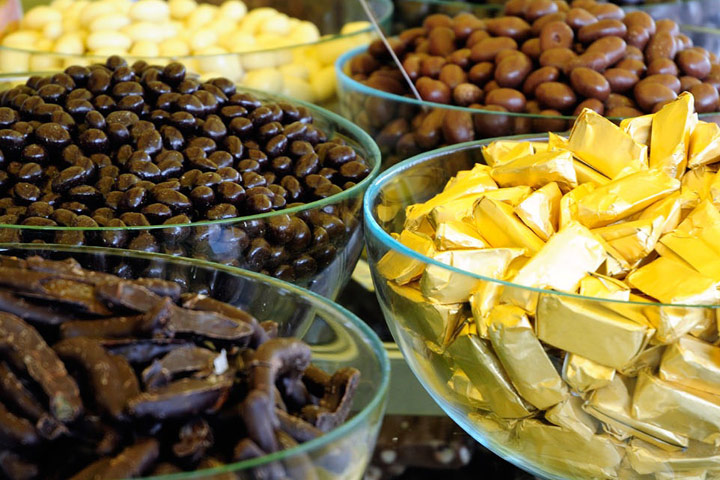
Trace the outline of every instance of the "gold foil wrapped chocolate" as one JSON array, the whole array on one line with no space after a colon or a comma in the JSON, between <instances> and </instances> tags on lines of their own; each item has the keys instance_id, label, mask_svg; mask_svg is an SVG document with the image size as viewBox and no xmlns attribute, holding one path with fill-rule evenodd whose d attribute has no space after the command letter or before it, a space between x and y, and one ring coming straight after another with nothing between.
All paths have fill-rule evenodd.
<instances>
[{"instance_id":1,"label":"gold foil wrapped chocolate","mask_svg":"<svg viewBox=\"0 0 720 480\"><path fill-rule=\"evenodd\" d=\"M568 148L578 158L602 174L613 179L622 171L640 171L648 168L648 147L638 143L628 134L610 121L593 111L585 108L577 118L571 131L568 141Z\"/></svg>"},{"instance_id":2,"label":"gold foil wrapped chocolate","mask_svg":"<svg viewBox=\"0 0 720 480\"><path fill-rule=\"evenodd\" d=\"M594 183L584 183L564 195L561 199L559 221L559 228L561 229L573 221L577 221L577 204L580 199L588 195L595 190L596 186Z\"/></svg>"},{"instance_id":3,"label":"gold foil wrapped chocolate","mask_svg":"<svg viewBox=\"0 0 720 480\"><path fill-rule=\"evenodd\" d=\"M642 219L631 221L615 223L615 224L593 230L593 233L601 237L617 252L621 255L624 260L630 264L631 268L635 266L652 252L662 232L663 221L663 217L658 217L651 219Z\"/></svg>"},{"instance_id":4,"label":"gold foil wrapped chocolate","mask_svg":"<svg viewBox=\"0 0 720 480\"><path fill-rule=\"evenodd\" d=\"M494 167L506 163L511 160L529 155L535 153L532 142L526 141L513 141L502 140L493 142L482 148L482 152L487 165Z\"/></svg>"},{"instance_id":5,"label":"gold foil wrapped chocolate","mask_svg":"<svg viewBox=\"0 0 720 480\"><path fill-rule=\"evenodd\" d=\"M631 273L627 278L628 283L635 288L665 304L706 305L717 304L719 299L716 281L699 273L688 265L665 257L660 257L655 260Z\"/></svg>"},{"instance_id":6,"label":"gold foil wrapped chocolate","mask_svg":"<svg viewBox=\"0 0 720 480\"><path fill-rule=\"evenodd\" d=\"M677 100L664 105L653 117L652 127L661 133L651 136L649 163L650 169L658 169L675 178L680 178L685 171L691 134L698 121L697 115L694 111L694 100L692 95L688 93L682 93Z\"/></svg>"},{"instance_id":7,"label":"gold foil wrapped chocolate","mask_svg":"<svg viewBox=\"0 0 720 480\"><path fill-rule=\"evenodd\" d=\"M645 115L623 119L620 124L620 128L628 134L637 144L650 146L650 139L654 116L654 113Z\"/></svg>"},{"instance_id":8,"label":"gold foil wrapped chocolate","mask_svg":"<svg viewBox=\"0 0 720 480\"><path fill-rule=\"evenodd\" d=\"M420 277L425 269L425 262L395 251L389 251L379 261L377 267L380 274L388 280L392 280L401 285L406 284ZM405 246L413 250L421 255L432 256L435 250L433 240L426 235L407 230L403 230L399 236L398 241Z\"/></svg>"},{"instance_id":9,"label":"gold foil wrapped chocolate","mask_svg":"<svg viewBox=\"0 0 720 480\"><path fill-rule=\"evenodd\" d=\"M702 341L690 336L686 336L666 348L660 364L659 375L661 379L679 384L715 395L720 395L720 348Z\"/></svg>"},{"instance_id":10,"label":"gold foil wrapped chocolate","mask_svg":"<svg viewBox=\"0 0 720 480\"><path fill-rule=\"evenodd\" d=\"M481 198L477 203L474 210L474 219L476 228L487 241L494 247L525 248L531 254L537 253L545 243L515 215L511 206L505 203L487 198Z\"/></svg>"},{"instance_id":11,"label":"gold foil wrapped chocolate","mask_svg":"<svg viewBox=\"0 0 720 480\"><path fill-rule=\"evenodd\" d=\"M579 292L581 296L596 298L601 298L628 301L630 298L630 288L623 282L614 278L595 273L592 273L583 278L580 283L580 288Z\"/></svg>"},{"instance_id":12,"label":"gold foil wrapped chocolate","mask_svg":"<svg viewBox=\"0 0 720 480\"><path fill-rule=\"evenodd\" d=\"M439 224L436 228L435 235L435 247L439 250L466 249L479 249L488 247L488 245L482 238L473 225L464 221L450 221L448 222Z\"/></svg>"},{"instance_id":13,"label":"gold foil wrapped chocolate","mask_svg":"<svg viewBox=\"0 0 720 480\"><path fill-rule=\"evenodd\" d=\"M720 161L720 126L713 122L705 122L699 121L691 135L690 140L688 156L688 168L693 168L714 163Z\"/></svg>"},{"instance_id":14,"label":"gold foil wrapped chocolate","mask_svg":"<svg viewBox=\"0 0 720 480\"><path fill-rule=\"evenodd\" d=\"M605 366L576 354L568 353L565 357L562 374L563 380L575 391L579 393L586 393L608 385L615 377L616 372L614 368Z\"/></svg>"},{"instance_id":15,"label":"gold foil wrapped chocolate","mask_svg":"<svg viewBox=\"0 0 720 480\"><path fill-rule=\"evenodd\" d=\"M564 191L568 191L577 186L577 181L572 156L569 151L547 151L515 159L494 167L490 173L494 181L501 187L528 186L536 189L554 181Z\"/></svg>"},{"instance_id":16,"label":"gold foil wrapped chocolate","mask_svg":"<svg viewBox=\"0 0 720 480\"><path fill-rule=\"evenodd\" d=\"M690 442L689 446L682 451L668 452L641 440L631 440L627 449L627 457L632 468L637 473L643 475L662 473L673 475L671 478L679 477L683 472L694 471L720 470L720 449L708 444L697 442Z\"/></svg>"},{"instance_id":17,"label":"gold foil wrapped chocolate","mask_svg":"<svg viewBox=\"0 0 720 480\"><path fill-rule=\"evenodd\" d=\"M599 422L585 412L582 408L584 401L580 396L571 395L563 401L549 409L545 413L545 419L558 426L576 433L585 439L588 440L597 433L599 426Z\"/></svg>"},{"instance_id":18,"label":"gold foil wrapped chocolate","mask_svg":"<svg viewBox=\"0 0 720 480\"><path fill-rule=\"evenodd\" d=\"M538 189L525 198L515 209L515 212L526 225L539 237L545 242L557 231L559 223L560 201L562 197L562 193L557 183L551 182Z\"/></svg>"}]
</instances>

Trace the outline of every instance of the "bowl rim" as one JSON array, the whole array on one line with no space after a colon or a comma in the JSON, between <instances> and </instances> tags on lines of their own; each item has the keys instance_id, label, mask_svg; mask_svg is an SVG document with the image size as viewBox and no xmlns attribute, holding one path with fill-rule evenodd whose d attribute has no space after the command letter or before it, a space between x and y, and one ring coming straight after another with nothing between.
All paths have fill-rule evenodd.
<instances>
[{"instance_id":1,"label":"bowl rim","mask_svg":"<svg viewBox=\"0 0 720 480\"><path fill-rule=\"evenodd\" d=\"M179 480L204 477L210 475L235 472L286 459L321 448L340 440L345 436L363 425L366 419L382 406L386 399L390 380L390 360L381 340L367 323L338 303L302 287L262 274L240 268L227 266L193 258L104 247L84 247L23 243L19 244L0 244L0 256L9 250L47 251L82 254L86 253L147 260L162 260L172 264L204 268L254 280L275 290L283 290L299 297L309 300L315 309L330 314L335 318L349 322L358 335L358 341L366 343L373 352L381 378L369 402L351 418L338 427L314 439L291 448L253 459L231 463L219 467L159 476L141 477L146 480Z\"/></svg>"},{"instance_id":2,"label":"bowl rim","mask_svg":"<svg viewBox=\"0 0 720 480\"><path fill-rule=\"evenodd\" d=\"M269 212L217 220L205 220L180 224L165 224L142 226L108 227L99 226L95 227L40 226L0 223L0 229L5 229L35 231L49 231L53 232L64 231L98 232L107 231L146 231L179 228L231 225L241 222L266 219L280 215L290 215L335 204L362 194L372 183L380 171L382 163L382 156L378 146L371 136L359 126L342 116L317 105L280 94L272 94L255 89L237 85L238 92L247 92L261 99L273 102L284 102L307 108L313 115L314 120L320 119L328 121L339 126L349 134L342 136L350 139L365 151L366 158L371 168L370 173L362 180L348 189L325 198L293 207L275 210ZM22 80L39 74L35 72L22 72L24 73L0 74L0 82ZM44 72L50 74L59 72Z\"/></svg>"},{"instance_id":3,"label":"bowl rim","mask_svg":"<svg viewBox=\"0 0 720 480\"><path fill-rule=\"evenodd\" d=\"M418 107L459 111L477 115L504 116L514 118L520 118L550 120L575 120L577 115L545 115L522 112L502 112L427 101L421 101L411 96L404 96L383 91L366 85L354 79L348 74L346 69L353 58L367 51L368 46L358 46L342 54L335 62L335 70L338 81L338 92L346 89L369 96L395 102L414 105ZM715 34L720 38L720 29L693 25L680 25L680 32ZM716 111L698 114L700 120L720 115L720 110ZM460 2L437 0L429 0L421 3L456 4ZM634 117L604 117L616 123L626 118L636 118ZM661 5L670 5L675 2L668 2ZM687 3L696 0L682 0ZM339 93L339 97L344 96Z\"/></svg>"},{"instance_id":4,"label":"bowl rim","mask_svg":"<svg viewBox=\"0 0 720 480\"><path fill-rule=\"evenodd\" d=\"M229 52L213 54L194 54L178 56L159 56L121 55L124 59L131 60L160 61L164 60L168 61L173 60L177 61L188 60L221 58L227 56L237 56L241 58L246 55L269 54L292 49L320 45L336 40L340 40L374 32L373 24L369 24L364 28L344 34L338 33L323 35L316 41L241 52ZM9 52L51 56L55 58L100 59L107 58L107 55L95 55L86 53L78 54L36 50L0 45L0 52L5 51ZM394 12L394 3L390 0L371 0L379 5L383 9L377 19L380 24L388 22L392 19ZM363 22L367 20L359 19L347 23ZM4 37L4 32L0 31L0 39Z\"/></svg>"},{"instance_id":5,"label":"bowl rim","mask_svg":"<svg viewBox=\"0 0 720 480\"><path fill-rule=\"evenodd\" d=\"M363 202L363 209L366 238L375 238L383 244L389 251L396 251L408 257L452 272L488 282L541 294L557 296L578 300L643 307L674 308L720 309L720 305L686 304L671 304L659 302L645 302L595 297L547 289L525 286L505 280L500 280L476 274L472 272L448 265L409 248L401 243L384 230L378 222L374 213L374 205L376 200L388 184L396 178L407 173L425 163L431 162L442 158L449 154L478 149L495 141L505 140L540 141L547 138L547 134L533 134L499 137L491 138L456 144L419 154L398 163L382 173L373 183L366 193Z\"/></svg>"}]
</instances>

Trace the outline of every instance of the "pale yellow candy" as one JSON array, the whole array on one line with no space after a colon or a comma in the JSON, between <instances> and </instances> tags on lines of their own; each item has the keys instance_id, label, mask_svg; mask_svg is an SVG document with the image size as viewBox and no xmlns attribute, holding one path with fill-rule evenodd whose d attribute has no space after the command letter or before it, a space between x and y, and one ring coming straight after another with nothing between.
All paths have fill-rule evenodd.
<instances>
[{"instance_id":1,"label":"pale yellow candy","mask_svg":"<svg viewBox=\"0 0 720 480\"><path fill-rule=\"evenodd\" d=\"M197 52L198 56L196 59L198 72L206 74L211 73L216 77L221 76L226 77L232 80L237 81L243 77L243 69L237 56L230 54L221 47L213 46Z\"/></svg>"},{"instance_id":2,"label":"pale yellow candy","mask_svg":"<svg viewBox=\"0 0 720 480\"><path fill-rule=\"evenodd\" d=\"M88 51L87 54L88 56L93 57L94 62L104 62L107 57L114 55L127 55L128 53L127 49L120 49L116 47L104 47L93 50Z\"/></svg>"},{"instance_id":3,"label":"pale yellow candy","mask_svg":"<svg viewBox=\"0 0 720 480\"><path fill-rule=\"evenodd\" d=\"M49 71L58 69L62 67L63 61L62 57L50 54L34 54L30 57L29 66L29 71ZM36 46L35 48L39 51L48 51L51 45L51 41L49 39L47 44L43 45L40 47Z\"/></svg>"},{"instance_id":4,"label":"pale yellow candy","mask_svg":"<svg viewBox=\"0 0 720 480\"><path fill-rule=\"evenodd\" d=\"M190 53L190 49L187 43L181 39L177 38L169 38L160 43L159 46L160 55L163 56L177 57L189 55Z\"/></svg>"},{"instance_id":5,"label":"pale yellow candy","mask_svg":"<svg viewBox=\"0 0 720 480\"><path fill-rule=\"evenodd\" d=\"M63 29L62 22L58 21L59 22L50 22L46 24L43 28L42 32L42 36L46 39L50 40L54 40L58 38L63 33Z\"/></svg>"},{"instance_id":6,"label":"pale yellow candy","mask_svg":"<svg viewBox=\"0 0 720 480\"><path fill-rule=\"evenodd\" d=\"M140 57L156 57L160 55L160 51L158 43L152 41L146 40L142 40L134 43L129 52L130 55Z\"/></svg>"},{"instance_id":7,"label":"pale yellow candy","mask_svg":"<svg viewBox=\"0 0 720 480\"><path fill-rule=\"evenodd\" d=\"M302 44L315 42L320 39L320 33L316 25L308 21L301 21L291 29L290 35L294 41L295 44Z\"/></svg>"},{"instance_id":8,"label":"pale yellow candy","mask_svg":"<svg viewBox=\"0 0 720 480\"><path fill-rule=\"evenodd\" d=\"M101 31L97 32L91 32L86 39L86 45L88 50L99 51L126 51L131 46L132 42L131 38L122 33L114 31Z\"/></svg>"},{"instance_id":9,"label":"pale yellow candy","mask_svg":"<svg viewBox=\"0 0 720 480\"><path fill-rule=\"evenodd\" d=\"M186 25L191 30L197 30L212 21L216 16L218 8L212 5L206 4L201 4L186 18Z\"/></svg>"},{"instance_id":10,"label":"pale yellow candy","mask_svg":"<svg viewBox=\"0 0 720 480\"><path fill-rule=\"evenodd\" d=\"M2 41L2 45L6 47L14 48L27 49L33 45L40 37L39 33L33 30L18 30L5 36Z\"/></svg>"},{"instance_id":11,"label":"pale yellow candy","mask_svg":"<svg viewBox=\"0 0 720 480\"><path fill-rule=\"evenodd\" d=\"M353 48L354 44L352 40L347 38L339 38L334 40L322 42L315 46L317 59L325 66L333 66L335 61L344 53Z\"/></svg>"},{"instance_id":12,"label":"pale yellow candy","mask_svg":"<svg viewBox=\"0 0 720 480\"><path fill-rule=\"evenodd\" d=\"M326 101L332 98L335 93L335 76L334 67L331 65L322 68L315 72L311 72L310 78L310 82L317 101L320 102Z\"/></svg>"},{"instance_id":13,"label":"pale yellow candy","mask_svg":"<svg viewBox=\"0 0 720 480\"><path fill-rule=\"evenodd\" d=\"M80 24L85 25L89 25L95 18L110 14L117 14L116 10L111 2L99 1L92 2L89 2L77 11ZM76 12L72 11L67 13L71 15Z\"/></svg>"},{"instance_id":14,"label":"pale yellow candy","mask_svg":"<svg viewBox=\"0 0 720 480\"><path fill-rule=\"evenodd\" d=\"M160 22L168 19L170 15L170 9L166 1L160 0L140 0L133 3L129 11L130 18L135 21L154 22Z\"/></svg>"},{"instance_id":15,"label":"pale yellow candy","mask_svg":"<svg viewBox=\"0 0 720 480\"><path fill-rule=\"evenodd\" d=\"M284 77L294 77L303 80L307 81L310 75L310 71L307 65L302 63L288 63L290 64L283 65L279 67L279 71L283 74Z\"/></svg>"},{"instance_id":16,"label":"pale yellow candy","mask_svg":"<svg viewBox=\"0 0 720 480\"><path fill-rule=\"evenodd\" d=\"M354 22L350 22L344 25L341 29L340 33L344 35L352 34L361 31L370 29L371 25L368 21L356 21Z\"/></svg>"},{"instance_id":17,"label":"pale yellow candy","mask_svg":"<svg viewBox=\"0 0 720 480\"><path fill-rule=\"evenodd\" d=\"M171 17L176 20L184 20L197 8L197 4L195 0L169 0L168 3L169 8Z\"/></svg>"},{"instance_id":18,"label":"pale yellow candy","mask_svg":"<svg viewBox=\"0 0 720 480\"><path fill-rule=\"evenodd\" d=\"M93 31L120 30L130 24L130 19L126 16L115 13L107 14L96 17L89 25L89 31Z\"/></svg>"},{"instance_id":19,"label":"pale yellow candy","mask_svg":"<svg viewBox=\"0 0 720 480\"><path fill-rule=\"evenodd\" d=\"M104 0L111 3L116 12L124 16L129 16L130 10L134 4L134 2L127 0Z\"/></svg>"},{"instance_id":20,"label":"pale yellow candy","mask_svg":"<svg viewBox=\"0 0 720 480\"><path fill-rule=\"evenodd\" d=\"M212 30L208 28L203 28L198 30L191 36L190 41L190 48L195 52L203 50L215 45L218 40L218 35Z\"/></svg>"},{"instance_id":21,"label":"pale yellow candy","mask_svg":"<svg viewBox=\"0 0 720 480\"><path fill-rule=\"evenodd\" d=\"M62 13L58 10L49 6L41 5L31 9L26 13L21 22L21 28L24 28L36 30L42 30L46 24L53 22L61 22L62 18Z\"/></svg>"},{"instance_id":22,"label":"pale yellow candy","mask_svg":"<svg viewBox=\"0 0 720 480\"><path fill-rule=\"evenodd\" d=\"M249 11L242 19L239 26L241 29L253 34L258 33L263 23L278 14L277 10L267 7L261 7Z\"/></svg>"},{"instance_id":23,"label":"pale yellow candy","mask_svg":"<svg viewBox=\"0 0 720 480\"><path fill-rule=\"evenodd\" d=\"M230 33L235 30L236 26L236 22L229 18L224 18L221 16L208 23L203 29L207 29L213 31L217 36L219 38Z\"/></svg>"},{"instance_id":24,"label":"pale yellow candy","mask_svg":"<svg viewBox=\"0 0 720 480\"><path fill-rule=\"evenodd\" d=\"M67 9L71 7L75 0L53 0L50 4L50 6L57 10L61 12L65 12Z\"/></svg>"},{"instance_id":25,"label":"pale yellow candy","mask_svg":"<svg viewBox=\"0 0 720 480\"><path fill-rule=\"evenodd\" d=\"M290 97L300 100L311 102L315 102L315 95L309 82L301 78L294 76L283 75L283 83L284 87L282 93Z\"/></svg>"},{"instance_id":26,"label":"pale yellow candy","mask_svg":"<svg viewBox=\"0 0 720 480\"><path fill-rule=\"evenodd\" d=\"M81 55L85 50L82 34L75 32L70 32L62 35L56 40L53 46L52 51L57 53L61 53L71 55Z\"/></svg>"},{"instance_id":27,"label":"pale yellow candy","mask_svg":"<svg viewBox=\"0 0 720 480\"><path fill-rule=\"evenodd\" d=\"M9 50L0 50L0 72L18 72L29 71L30 59L31 55L26 53Z\"/></svg>"},{"instance_id":28,"label":"pale yellow candy","mask_svg":"<svg viewBox=\"0 0 720 480\"><path fill-rule=\"evenodd\" d=\"M259 70L248 71L242 81L242 84L248 87L253 88L271 93L281 93L284 87L282 74L276 68L264 68Z\"/></svg>"},{"instance_id":29,"label":"pale yellow candy","mask_svg":"<svg viewBox=\"0 0 720 480\"><path fill-rule=\"evenodd\" d=\"M228 0L223 3L220 7L220 12L219 10L218 15L236 22L242 19L247 13L247 6L242 1L236 0Z\"/></svg>"},{"instance_id":30,"label":"pale yellow candy","mask_svg":"<svg viewBox=\"0 0 720 480\"><path fill-rule=\"evenodd\" d=\"M79 29L80 21L78 15L65 15L61 21L63 32L74 32Z\"/></svg>"},{"instance_id":31,"label":"pale yellow candy","mask_svg":"<svg viewBox=\"0 0 720 480\"><path fill-rule=\"evenodd\" d=\"M241 56L243 65L246 70L254 70L272 68L276 67L281 63L275 52L260 52L256 53L246 53ZM256 46L257 49L260 46Z\"/></svg>"},{"instance_id":32,"label":"pale yellow candy","mask_svg":"<svg viewBox=\"0 0 720 480\"><path fill-rule=\"evenodd\" d=\"M289 17L283 14L277 14L268 18L259 25L259 34L287 35L290 31L291 27Z\"/></svg>"},{"instance_id":33,"label":"pale yellow candy","mask_svg":"<svg viewBox=\"0 0 720 480\"><path fill-rule=\"evenodd\" d=\"M237 30L227 35L223 36L220 40L222 46L230 52L237 52L237 53L250 51L258 49L255 43L255 38L253 35L241 30Z\"/></svg>"},{"instance_id":34,"label":"pale yellow candy","mask_svg":"<svg viewBox=\"0 0 720 480\"><path fill-rule=\"evenodd\" d=\"M128 37L132 42L147 41L160 42L166 39L166 30L153 23L147 22L135 22L137 23L132 23L121 29L120 32Z\"/></svg>"}]
</instances>

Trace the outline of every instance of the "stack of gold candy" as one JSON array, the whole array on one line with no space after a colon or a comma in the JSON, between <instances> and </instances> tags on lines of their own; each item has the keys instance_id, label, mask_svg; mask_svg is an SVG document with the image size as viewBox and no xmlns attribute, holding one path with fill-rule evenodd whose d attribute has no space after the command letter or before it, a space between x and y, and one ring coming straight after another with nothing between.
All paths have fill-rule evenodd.
<instances>
[{"instance_id":1,"label":"stack of gold candy","mask_svg":"<svg viewBox=\"0 0 720 480\"><path fill-rule=\"evenodd\" d=\"M403 322L434 354L448 362L453 373L447 384L478 409L468 419L512 452L561 475L585 478L720 478L720 350L715 306L720 305L720 191L720 127L697 119L691 94L684 94L655 113L623 121L619 127L587 108L577 119L568 139L551 133L547 142L495 141L482 149L487 163L458 173L435 198L406 208L404 229L397 238L404 245L456 270L416 260L391 250L378 263L378 272L388 280L390 302L405 312ZM459 273L457 269L508 283L492 282Z\"/></svg>"}]
</instances>

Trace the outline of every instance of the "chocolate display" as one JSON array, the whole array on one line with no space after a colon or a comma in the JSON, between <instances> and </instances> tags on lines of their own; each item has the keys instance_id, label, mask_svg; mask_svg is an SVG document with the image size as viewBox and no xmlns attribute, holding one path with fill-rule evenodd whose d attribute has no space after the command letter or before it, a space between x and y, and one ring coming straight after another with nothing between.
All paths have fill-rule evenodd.
<instances>
[{"instance_id":1,"label":"chocolate display","mask_svg":"<svg viewBox=\"0 0 720 480\"><path fill-rule=\"evenodd\" d=\"M0 224L18 226L0 230L1 242L44 241L48 243L107 246L196 257L241 266L292 281L303 281L328 265L358 231L359 198L349 198L317 209L288 214L270 213L332 197L353 187L370 175L371 167L351 140L345 141L340 128L333 130L304 106L260 99L238 90L231 81L220 77L203 83L187 74L184 66L176 62L162 68L138 62L129 67L121 57L110 57L104 65L68 67L65 72L45 77L31 77L26 84L7 89L0 96ZM237 217L260 214L267 216L243 221ZM201 221L225 221L196 227L191 224Z\"/></svg>"},{"instance_id":2,"label":"chocolate display","mask_svg":"<svg viewBox=\"0 0 720 480\"><path fill-rule=\"evenodd\" d=\"M310 347L298 339L276 337L277 325L258 321L249 313L201 294L182 293L178 283L157 279L125 280L109 274L83 269L77 262L0 256L0 288L3 298L0 315L0 477L9 479L56 478L125 478L215 467L276 452L316 438L343 423L349 414L360 371L348 366L330 375L312 364ZM256 468L256 474L268 478L317 478L312 476L296 477L302 466L298 464L290 474L280 461ZM333 452L331 470L341 473L349 460L340 450Z\"/></svg>"},{"instance_id":3,"label":"chocolate display","mask_svg":"<svg viewBox=\"0 0 720 480\"><path fill-rule=\"evenodd\" d=\"M388 183L373 210L385 228L401 233L393 240L369 241L369 258L374 261L377 294L399 341L416 372L441 397L459 424L490 442L500 455L523 459L521 465L531 471L567 478L641 478L645 475L718 475L720 410L716 307L720 305L720 258L715 235L720 223L715 187L720 151L713 141L720 138L718 126L698 120L691 93L684 93L652 114L625 120L618 126L588 108L582 111L567 138L550 133L548 140L498 140L481 147L485 162L463 169L481 144L433 155L425 171L417 160L402 170L403 180ZM401 195L411 185L435 185L408 198L428 198L423 203L404 202ZM449 182L434 162L456 163ZM401 251L399 243L425 257L411 257Z\"/></svg>"},{"instance_id":4,"label":"chocolate display","mask_svg":"<svg viewBox=\"0 0 720 480\"><path fill-rule=\"evenodd\" d=\"M407 85L382 43L374 41L366 51L347 58L341 78L341 103L344 113L373 135L391 162L440 146L483 138L535 132L562 131L572 125L564 116L577 115L585 107L612 118L637 116L655 111L685 90L694 94L696 112L706 114L719 110L720 67L715 53L694 45L689 34L682 33L672 19L655 20L643 11L625 12L616 5L588 0L549 2L542 0L515 0L505 4L505 17L482 18L463 11L452 17L442 14L429 14L420 26L407 29L391 40L393 48L424 101L464 108L444 108L431 104L422 109L401 96L413 98ZM696 40L702 41L705 37L698 33Z\"/></svg>"}]
</instances>

